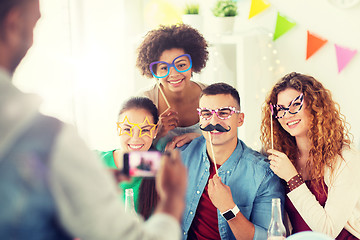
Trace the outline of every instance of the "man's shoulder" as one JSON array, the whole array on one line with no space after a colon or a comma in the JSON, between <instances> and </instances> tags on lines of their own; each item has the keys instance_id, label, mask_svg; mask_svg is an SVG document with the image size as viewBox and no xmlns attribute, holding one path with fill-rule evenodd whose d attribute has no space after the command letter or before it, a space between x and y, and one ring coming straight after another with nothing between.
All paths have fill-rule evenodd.
<instances>
[{"instance_id":1,"label":"man's shoulder","mask_svg":"<svg viewBox=\"0 0 360 240\"><path fill-rule=\"evenodd\" d=\"M269 164L268 160L267 162L267 157L260 153L260 152L253 149L247 146L240 140L240 142L242 145L243 149L243 153L241 157L245 162L247 162L257 168L261 169L265 171L270 171Z\"/></svg>"},{"instance_id":2,"label":"man's shoulder","mask_svg":"<svg viewBox=\"0 0 360 240\"><path fill-rule=\"evenodd\" d=\"M185 165L197 162L198 161L191 161L191 159L197 158L202 155L203 150L206 146L206 141L203 136L199 136L201 137L196 138L189 143L179 148L182 158L183 162Z\"/></svg>"},{"instance_id":3,"label":"man's shoulder","mask_svg":"<svg viewBox=\"0 0 360 240\"><path fill-rule=\"evenodd\" d=\"M185 153L185 152L194 151L196 149L198 151L200 151L201 147L203 147L206 143L205 138L202 136L201 136L194 139L189 143L186 144L179 148L180 152Z\"/></svg>"}]
</instances>

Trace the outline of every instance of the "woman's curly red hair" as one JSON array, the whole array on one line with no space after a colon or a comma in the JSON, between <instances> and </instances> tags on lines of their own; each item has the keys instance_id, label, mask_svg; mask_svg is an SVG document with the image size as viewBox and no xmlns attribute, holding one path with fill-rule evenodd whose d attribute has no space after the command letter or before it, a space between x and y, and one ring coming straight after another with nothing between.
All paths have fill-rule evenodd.
<instances>
[{"instance_id":1,"label":"woman's curly red hair","mask_svg":"<svg viewBox=\"0 0 360 240\"><path fill-rule=\"evenodd\" d=\"M294 72L286 75L276 83L267 97L262 108L261 140L264 152L271 147L271 132L269 113L270 115L270 104L276 104L278 94L286 89L291 88L303 93L306 108L302 110L309 111L310 123L308 135L311 145L309 155L310 161L306 162L310 170L309 175L310 179L316 179L323 178L325 166L329 167L332 175L334 170L333 167L338 156L341 156L342 148L346 145L350 145L349 128L344 116L340 112L340 108L338 104L333 101L330 91L324 87L321 83L311 76L300 74ZM299 157L298 149L296 143L295 138L282 128L279 122L272 115L273 119L274 149L284 152L296 167L295 159Z\"/></svg>"}]
</instances>

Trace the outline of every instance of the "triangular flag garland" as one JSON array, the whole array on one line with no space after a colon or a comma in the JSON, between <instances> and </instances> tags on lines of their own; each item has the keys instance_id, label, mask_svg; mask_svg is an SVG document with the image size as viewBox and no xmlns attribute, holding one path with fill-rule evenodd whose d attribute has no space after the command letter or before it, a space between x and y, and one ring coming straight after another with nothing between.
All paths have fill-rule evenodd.
<instances>
[{"instance_id":1,"label":"triangular flag garland","mask_svg":"<svg viewBox=\"0 0 360 240\"><path fill-rule=\"evenodd\" d=\"M274 34L273 38L273 42L274 41L287 32L291 29L296 25L296 23L290 20L284 16L282 16L278 11L276 25Z\"/></svg>"},{"instance_id":2,"label":"triangular flag garland","mask_svg":"<svg viewBox=\"0 0 360 240\"><path fill-rule=\"evenodd\" d=\"M340 45L335 44L336 54L337 58L338 72L339 73L346 67L352 58L356 55L357 51L358 50L352 50L344 47L338 46Z\"/></svg>"},{"instance_id":3,"label":"triangular flag garland","mask_svg":"<svg viewBox=\"0 0 360 240\"><path fill-rule=\"evenodd\" d=\"M353 50L334 44L335 46L337 59L338 69L338 74L344 69L357 53L357 50ZM307 46L306 61L319 50L323 46L329 41L317 36L314 34L307 31ZM275 31L273 37L273 41L274 41L294 27L297 24L286 17L282 16L278 11L277 16ZM251 5L249 15L249 19L253 17L262 12L271 5L265 1L267 0L251 0Z\"/></svg>"},{"instance_id":4,"label":"triangular flag garland","mask_svg":"<svg viewBox=\"0 0 360 240\"><path fill-rule=\"evenodd\" d=\"M260 0L252 0L251 3L250 11L249 15L249 19L253 17L262 12L270 6L270 3L266 2L268 1Z\"/></svg>"},{"instance_id":5,"label":"triangular flag garland","mask_svg":"<svg viewBox=\"0 0 360 240\"><path fill-rule=\"evenodd\" d=\"M329 41L325 39L323 39L319 37L314 34L313 34L308 31L307 32L307 49L306 60L307 60L316 52L324 45Z\"/></svg>"}]
</instances>

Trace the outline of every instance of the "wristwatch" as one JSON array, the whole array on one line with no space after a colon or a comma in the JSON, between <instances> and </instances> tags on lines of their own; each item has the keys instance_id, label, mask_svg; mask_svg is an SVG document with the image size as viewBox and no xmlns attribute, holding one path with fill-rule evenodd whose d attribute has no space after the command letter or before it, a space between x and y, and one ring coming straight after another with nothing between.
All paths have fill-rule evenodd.
<instances>
[{"instance_id":1,"label":"wristwatch","mask_svg":"<svg viewBox=\"0 0 360 240\"><path fill-rule=\"evenodd\" d=\"M236 216L240 211L238 207L237 206L236 204L235 207L232 209L230 209L222 213L221 213L224 218L228 221L236 217Z\"/></svg>"}]
</instances>

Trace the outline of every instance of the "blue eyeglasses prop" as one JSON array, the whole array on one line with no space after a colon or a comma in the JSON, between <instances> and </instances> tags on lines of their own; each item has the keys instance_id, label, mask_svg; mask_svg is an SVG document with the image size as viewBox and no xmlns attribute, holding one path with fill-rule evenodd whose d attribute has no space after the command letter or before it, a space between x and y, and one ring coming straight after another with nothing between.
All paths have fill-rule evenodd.
<instances>
[{"instance_id":1,"label":"blue eyeglasses prop","mask_svg":"<svg viewBox=\"0 0 360 240\"><path fill-rule=\"evenodd\" d=\"M282 118L285 116L286 112L289 112L291 114L295 114L299 112L302 108L304 101L304 97L302 92L300 95L291 101L288 107L286 107L278 105L273 105L272 113L276 119Z\"/></svg>"},{"instance_id":2,"label":"blue eyeglasses prop","mask_svg":"<svg viewBox=\"0 0 360 240\"><path fill-rule=\"evenodd\" d=\"M192 66L192 60L190 55L188 54L184 54L175 58L171 64L167 63L168 62L160 61L152 62L149 67L151 72L155 78L164 78L168 76L170 72L170 68L173 67L176 71L181 73L190 70Z\"/></svg>"}]
</instances>

